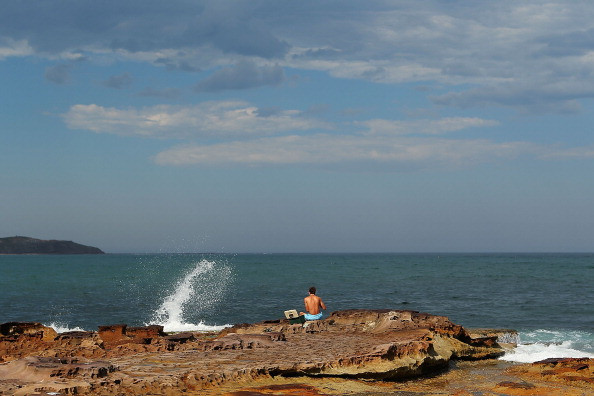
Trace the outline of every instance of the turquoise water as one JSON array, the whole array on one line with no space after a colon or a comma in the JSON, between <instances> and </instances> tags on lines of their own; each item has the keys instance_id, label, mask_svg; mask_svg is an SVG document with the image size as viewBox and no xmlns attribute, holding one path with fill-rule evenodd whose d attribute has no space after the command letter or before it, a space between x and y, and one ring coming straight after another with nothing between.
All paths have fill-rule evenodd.
<instances>
[{"instance_id":1,"label":"turquoise water","mask_svg":"<svg viewBox=\"0 0 594 396\"><path fill-rule=\"evenodd\" d=\"M285 309L302 309L302 301L310 285L315 285L330 311L354 308L372 308L409 309L447 316L453 321L466 327L512 328L521 331L521 340L540 347L538 352L553 353L554 348L590 354L594 351L594 254L320 254L220 255L186 254L127 255L109 254L74 256L0 256L0 323L10 321L39 321L62 330L75 329L96 330L99 325L122 323L130 325L163 324L166 330L216 329L229 324L279 318Z\"/></svg>"}]
</instances>

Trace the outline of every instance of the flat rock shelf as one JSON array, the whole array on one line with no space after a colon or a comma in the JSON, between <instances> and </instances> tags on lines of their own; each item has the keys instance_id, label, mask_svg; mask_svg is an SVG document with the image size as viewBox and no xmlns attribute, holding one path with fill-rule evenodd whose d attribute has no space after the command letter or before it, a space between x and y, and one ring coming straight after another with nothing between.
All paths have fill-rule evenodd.
<instances>
[{"instance_id":1,"label":"flat rock shelf","mask_svg":"<svg viewBox=\"0 0 594 396\"><path fill-rule=\"evenodd\" d=\"M35 323L5 323L0 326L0 393L10 395L53 394L128 395L267 395L404 394L398 392L421 392L425 394L470 394L477 391L514 395L535 394L586 394L594 389L592 359L555 359L528 365L515 365L494 360L514 345L502 343L514 338L514 330L467 330L443 316L404 310L347 310L334 312L324 320L295 325L284 319L236 325L217 333L187 333L165 334L161 326L129 327L124 324L99 326L98 332L73 332L57 334L54 329Z\"/></svg>"}]
</instances>

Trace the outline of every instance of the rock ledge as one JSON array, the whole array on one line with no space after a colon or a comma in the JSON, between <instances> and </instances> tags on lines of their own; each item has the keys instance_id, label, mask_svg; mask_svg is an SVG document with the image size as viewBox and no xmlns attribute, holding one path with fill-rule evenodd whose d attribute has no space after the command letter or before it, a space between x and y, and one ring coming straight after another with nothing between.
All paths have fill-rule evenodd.
<instances>
[{"instance_id":1,"label":"rock ledge","mask_svg":"<svg viewBox=\"0 0 594 396\"><path fill-rule=\"evenodd\" d=\"M165 334L161 326L129 327L124 324L100 326L98 332L71 332L58 334L52 329L37 323L6 323L0 325L0 394L15 395L41 394L51 391L55 394L138 395L150 394L177 395L222 394L223 389L246 389L247 384L269 383L281 379L288 388L294 386L287 383L299 378L295 386L313 395L316 381L356 381L352 383L402 380L446 371L452 360L472 362L499 357L505 352L497 340L502 334L507 342L511 331L482 330L470 332L445 317L412 311L390 310L348 310L334 312L325 320L293 325L284 319L248 324L238 324L219 333L191 333ZM543 361L539 364L512 367L525 378L547 378L551 381L571 382L572 389L591 389L592 359ZM526 381L500 381L495 387L505 394L521 394L534 391ZM227 395L244 394L233 391Z\"/></svg>"}]
</instances>

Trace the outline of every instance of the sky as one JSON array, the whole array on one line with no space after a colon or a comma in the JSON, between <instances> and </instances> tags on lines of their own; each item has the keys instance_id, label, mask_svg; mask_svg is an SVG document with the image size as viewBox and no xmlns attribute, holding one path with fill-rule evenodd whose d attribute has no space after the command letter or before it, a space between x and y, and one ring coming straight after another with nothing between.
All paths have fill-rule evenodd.
<instances>
[{"instance_id":1,"label":"sky","mask_svg":"<svg viewBox=\"0 0 594 396\"><path fill-rule=\"evenodd\" d=\"M166 0L4 0L0 13L0 237L20 235L44 239L61 239L96 246L109 253L198 252L594 252L594 3L587 1L402 1Z\"/></svg>"}]
</instances>

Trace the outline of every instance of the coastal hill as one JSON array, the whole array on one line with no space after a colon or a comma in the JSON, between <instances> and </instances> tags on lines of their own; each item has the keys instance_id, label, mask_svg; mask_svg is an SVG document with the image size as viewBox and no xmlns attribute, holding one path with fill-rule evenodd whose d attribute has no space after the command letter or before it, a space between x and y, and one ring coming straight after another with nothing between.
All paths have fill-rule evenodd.
<instances>
[{"instance_id":1,"label":"coastal hill","mask_svg":"<svg viewBox=\"0 0 594 396\"><path fill-rule=\"evenodd\" d=\"M42 240L28 237L18 236L12 237L0 238L0 254L104 254L104 252L98 248L79 244L71 241L53 240Z\"/></svg>"}]
</instances>

